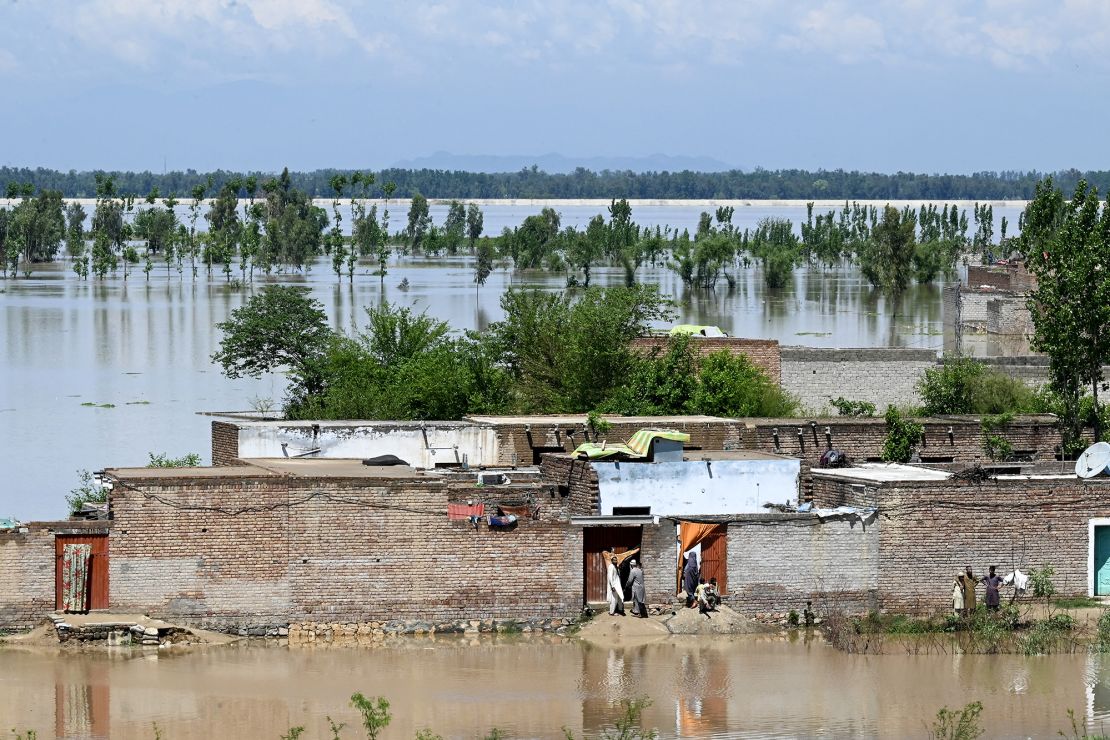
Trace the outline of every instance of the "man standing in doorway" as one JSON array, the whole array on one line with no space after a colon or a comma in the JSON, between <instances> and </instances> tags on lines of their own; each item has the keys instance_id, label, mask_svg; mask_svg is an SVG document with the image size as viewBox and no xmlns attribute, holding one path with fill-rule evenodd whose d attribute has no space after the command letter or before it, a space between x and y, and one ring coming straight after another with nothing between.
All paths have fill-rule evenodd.
<instances>
[{"instance_id":1,"label":"man standing in doorway","mask_svg":"<svg viewBox=\"0 0 1110 740\"><path fill-rule=\"evenodd\" d=\"M607 588L609 607L609 614L624 616L624 601L623 586L619 575L618 562L616 555L612 555L607 569Z\"/></svg>"}]
</instances>

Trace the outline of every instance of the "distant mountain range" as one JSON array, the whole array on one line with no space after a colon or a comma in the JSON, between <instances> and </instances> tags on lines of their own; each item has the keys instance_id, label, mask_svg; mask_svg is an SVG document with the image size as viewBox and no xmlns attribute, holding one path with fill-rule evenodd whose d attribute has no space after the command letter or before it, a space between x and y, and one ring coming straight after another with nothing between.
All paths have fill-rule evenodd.
<instances>
[{"instance_id":1,"label":"distant mountain range","mask_svg":"<svg viewBox=\"0 0 1110 740\"><path fill-rule=\"evenodd\" d=\"M534 165L546 173L570 173L580 166L595 172L604 170L641 172L664 171L674 172L687 170L701 172L722 172L739 168L711 157L687 156L675 156L660 154L636 157L570 157L556 153L537 155L517 155L455 154L443 151L439 151L427 156L397 161L391 166L401 169L428 169L491 173L515 172Z\"/></svg>"}]
</instances>

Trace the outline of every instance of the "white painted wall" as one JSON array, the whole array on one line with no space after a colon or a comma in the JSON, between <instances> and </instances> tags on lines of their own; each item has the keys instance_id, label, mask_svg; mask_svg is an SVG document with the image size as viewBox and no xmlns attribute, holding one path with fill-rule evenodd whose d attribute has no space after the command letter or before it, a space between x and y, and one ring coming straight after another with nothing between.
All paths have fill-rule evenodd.
<instances>
[{"instance_id":1,"label":"white painted wall","mask_svg":"<svg viewBox=\"0 0 1110 740\"><path fill-rule=\"evenodd\" d=\"M288 443L290 457L318 446L321 452L310 457L363 459L392 453L417 468L432 468L438 464L455 462L457 445L459 460L466 454L470 465L497 465L497 440L493 428L470 425L435 426L428 424L423 432L418 424L342 425L321 425L319 435L313 440L311 427L261 423L241 425L239 429L239 457L243 459L283 457L281 443Z\"/></svg>"},{"instance_id":2,"label":"white painted wall","mask_svg":"<svg viewBox=\"0 0 1110 740\"><path fill-rule=\"evenodd\" d=\"M625 462L615 463L593 462L599 481L601 515L612 515L614 507L650 506L652 515L710 515L766 512L764 502L797 504L800 460L736 460L645 463Z\"/></svg>"}]
</instances>

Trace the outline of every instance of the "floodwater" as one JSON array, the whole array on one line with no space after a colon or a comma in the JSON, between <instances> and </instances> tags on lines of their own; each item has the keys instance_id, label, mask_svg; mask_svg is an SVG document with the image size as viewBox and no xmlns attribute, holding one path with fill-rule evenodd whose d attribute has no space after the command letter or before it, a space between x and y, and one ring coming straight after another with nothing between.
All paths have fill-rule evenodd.
<instances>
[{"instance_id":1,"label":"floodwater","mask_svg":"<svg viewBox=\"0 0 1110 740\"><path fill-rule=\"evenodd\" d=\"M166 740L219 737L278 738L292 726L305 726L305 740L330 737L326 717L347 724L343 737L363 737L347 698L354 692L387 697L394 718L384 737L409 738L426 728L447 738L479 738L495 726L515 738L562 738L564 726L578 736L594 737L619 716L621 699L650 698L642 723L668 738L922 737L940 708L983 702L982 726L990 737L1052 737L1070 728L1068 709L1092 731L1110 727L1110 662L1104 656L1081 654L1032 658L1010 655L848 655L815 641L777 637L693 638L628 647L600 646L574 640L524 636L513 638L418 639L376 648L245 645L151 651L122 648L74 652L0 647L0 728L35 729L40 737L152 739L155 722Z\"/></svg>"},{"instance_id":2,"label":"floodwater","mask_svg":"<svg viewBox=\"0 0 1110 740\"><path fill-rule=\"evenodd\" d=\"M397 258L383 281L370 273L377 265L361 263L353 281L338 280L323 257L305 274L260 276L245 288L229 287L222 275L192 277L158 265L147 279L140 270L124 280L121 274L102 281L78 281L65 262L37 266L31 276L0 280L0 346L4 354L0 382L0 459L7 478L0 490L0 515L29 520L63 517L65 496L77 483L76 470L146 464L148 452L179 456L196 451L208 462L210 420L198 412L252 409L271 403L279 409L285 386L282 377L228 381L210 360L221 339L217 325L265 282L301 283L324 305L334 326L345 331L364 323L364 307L387 301L415 307L450 323L456 330L483 329L501 318L500 295L510 285L555 290L565 287L565 273L498 268L483 287L475 288L471 258ZM784 290L767 290L758 267L742 269L735 291L722 280L715 293L687 292L675 274L664 266L643 266L636 275L640 283L655 284L676 301L680 322L717 325L734 336L778 339L781 343L823 347L908 347L940 349L944 343L941 285L912 286L896 310L851 267L799 269ZM637 220L695 225L700 206L663 206L634 210ZM499 206L487 216L487 231L496 231L497 221L517 223L536 207ZM747 221L770 212L798 219L797 207L754 206L739 210ZM593 281L600 285L623 284L620 268L598 268ZM965 350L978 353L998 351L978 338L966 337ZM580 219L599 211L599 207L558 207Z\"/></svg>"}]
</instances>

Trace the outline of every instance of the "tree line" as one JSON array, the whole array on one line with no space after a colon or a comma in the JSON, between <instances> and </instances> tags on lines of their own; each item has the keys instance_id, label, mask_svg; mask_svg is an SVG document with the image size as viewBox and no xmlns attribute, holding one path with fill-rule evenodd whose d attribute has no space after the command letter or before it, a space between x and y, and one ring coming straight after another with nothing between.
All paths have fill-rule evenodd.
<instances>
[{"instance_id":1,"label":"tree line","mask_svg":"<svg viewBox=\"0 0 1110 740\"><path fill-rule=\"evenodd\" d=\"M372 173L377 183L394 182L396 197L410 198L419 193L431 198L450 199L514 198L559 199L597 198L700 199L970 200L1031 199L1046 173L1017 171L985 172L966 174L883 173L840 170L765 170L714 172L671 172L593 171L581 168L569 173L548 173L533 167L514 172L488 173L426 169L386 169ZM149 192L188 194L201 185L216 193L229 183L240 183L240 197L247 197L242 184L252 178L259 183L278 177L274 173L188 170L163 173L119 171L61 171L43 168L1 167L0 172L0 193L11 184L29 184L37 191L58 191L65 198L95 198L98 178L111 177L120 195L141 198ZM313 198L328 198L333 194L332 181L337 175L350 178L358 169L321 169L289 174L291 185ZM1069 191L1082 180L1105 191L1110 189L1110 171L1081 171L1071 169L1050 173L1058 185Z\"/></svg>"}]
</instances>

